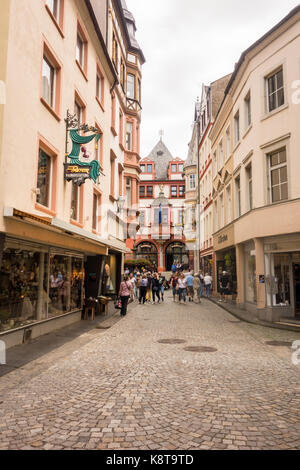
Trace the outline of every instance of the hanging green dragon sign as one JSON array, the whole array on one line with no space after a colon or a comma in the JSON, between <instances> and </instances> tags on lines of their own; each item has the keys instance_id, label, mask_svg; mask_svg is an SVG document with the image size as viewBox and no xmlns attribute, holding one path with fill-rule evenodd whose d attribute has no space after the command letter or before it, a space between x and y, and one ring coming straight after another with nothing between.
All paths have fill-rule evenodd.
<instances>
[{"instance_id":1,"label":"hanging green dragon sign","mask_svg":"<svg viewBox=\"0 0 300 470\"><path fill-rule=\"evenodd\" d=\"M67 119L65 119L66 125L66 161L64 165L65 175L65 181L73 181L76 185L81 186L88 179L92 179L96 185L100 172L100 165L98 160L94 160L90 162L85 162L80 160L80 152L83 152L83 158L89 158L86 152L86 149L83 145L90 143L95 139L95 149L98 150L98 143L101 137L98 129L84 125L79 126L77 116L75 115L71 115L68 110ZM68 136L70 136L72 143L72 150L70 154L68 152ZM90 132L94 132L92 135L86 136L79 135L80 130L85 133Z\"/></svg>"}]
</instances>

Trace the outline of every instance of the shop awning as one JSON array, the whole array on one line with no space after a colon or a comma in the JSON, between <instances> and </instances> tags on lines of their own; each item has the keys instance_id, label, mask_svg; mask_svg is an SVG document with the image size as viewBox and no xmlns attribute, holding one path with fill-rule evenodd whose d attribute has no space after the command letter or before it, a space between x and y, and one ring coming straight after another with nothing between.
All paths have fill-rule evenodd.
<instances>
[{"instance_id":1,"label":"shop awning","mask_svg":"<svg viewBox=\"0 0 300 470\"><path fill-rule=\"evenodd\" d=\"M58 229L68 234L74 235L87 241L91 241L100 245L104 247L108 255L108 248L118 251L122 253L129 253L130 251L123 242L116 240L106 239L102 238L97 235L75 226L71 224L56 218L46 217L21 211L15 208L9 207L5 207L3 215L7 218L12 218L24 221L31 223L32 222L40 223L48 226L49 228Z\"/></svg>"},{"instance_id":2,"label":"shop awning","mask_svg":"<svg viewBox=\"0 0 300 470\"><path fill-rule=\"evenodd\" d=\"M50 217L45 217L34 214L32 214L10 207L5 207L4 210L4 217L12 218L12 217L24 220L28 219L29 221L33 221L41 223L46 225L51 226L52 218Z\"/></svg>"}]
</instances>

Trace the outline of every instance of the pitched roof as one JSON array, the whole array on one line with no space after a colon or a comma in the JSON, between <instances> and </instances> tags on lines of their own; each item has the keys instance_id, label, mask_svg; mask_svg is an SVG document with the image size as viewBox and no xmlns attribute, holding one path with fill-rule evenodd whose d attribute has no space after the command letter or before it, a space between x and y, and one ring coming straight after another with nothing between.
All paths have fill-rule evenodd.
<instances>
[{"instance_id":1,"label":"pitched roof","mask_svg":"<svg viewBox=\"0 0 300 470\"><path fill-rule=\"evenodd\" d=\"M169 163L174 160L174 158L162 140L160 140L155 146L150 153L147 158L149 160L155 162L155 170L156 180L168 180L168 171ZM144 161L142 159L141 163Z\"/></svg>"}]
</instances>

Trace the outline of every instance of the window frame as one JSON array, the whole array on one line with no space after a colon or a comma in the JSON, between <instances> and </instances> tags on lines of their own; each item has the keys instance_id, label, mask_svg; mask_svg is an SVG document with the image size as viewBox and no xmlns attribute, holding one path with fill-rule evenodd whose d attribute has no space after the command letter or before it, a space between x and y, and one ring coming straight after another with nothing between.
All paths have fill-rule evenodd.
<instances>
[{"instance_id":1,"label":"window frame","mask_svg":"<svg viewBox=\"0 0 300 470\"><path fill-rule=\"evenodd\" d=\"M86 81L88 81L87 75L88 69L88 42L87 35L82 25L78 18L77 23L76 43L75 50L75 61L82 74ZM82 60L83 64L78 60L77 55L78 38L81 40L83 48L82 52L83 54Z\"/></svg>"},{"instance_id":2,"label":"window frame","mask_svg":"<svg viewBox=\"0 0 300 470\"><path fill-rule=\"evenodd\" d=\"M267 75L265 77L266 102L266 108L267 114L273 113L285 106L287 103L286 97L285 82L284 68L282 64ZM278 80L277 76L281 71L282 73L282 87L280 88L276 88L275 92L270 93L269 83L271 78L274 77L276 78L276 84ZM273 109L270 109L270 95L274 95L274 93L276 98L277 104ZM283 92L283 104L279 105L278 102L278 93L281 89Z\"/></svg>"},{"instance_id":3,"label":"window frame","mask_svg":"<svg viewBox=\"0 0 300 470\"><path fill-rule=\"evenodd\" d=\"M61 109L61 86L62 66L56 56L54 52L49 45L45 39L43 42L43 49L41 69L40 99L41 102L56 119L57 121L61 121L60 113ZM43 68L44 60L50 64L54 69L55 76L53 85L54 89L53 94L53 105L51 106L48 102L43 95Z\"/></svg>"},{"instance_id":4,"label":"window frame","mask_svg":"<svg viewBox=\"0 0 300 470\"><path fill-rule=\"evenodd\" d=\"M63 38L64 38L64 30L63 32L64 26L64 0L53 0L53 1L58 3L59 4L58 11L58 19L55 15L48 3L48 0L45 0L45 7L49 15L58 31Z\"/></svg>"},{"instance_id":5,"label":"window frame","mask_svg":"<svg viewBox=\"0 0 300 470\"><path fill-rule=\"evenodd\" d=\"M47 207L38 202L38 196L36 192L35 197L34 207L38 210L52 216L56 217L57 205L57 191L58 159L59 151L46 140L42 135L38 134L37 152L36 169L35 184L35 188L38 188L38 171L39 159L40 151L43 151L47 156L51 158L50 180L49 184L50 188L49 195L49 203Z\"/></svg>"},{"instance_id":6,"label":"window frame","mask_svg":"<svg viewBox=\"0 0 300 470\"><path fill-rule=\"evenodd\" d=\"M276 204L284 202L289 200L289 181L288 168L287 149L286 147L282 147L278 149L271 152L267 154L268 180L269 178L269 198L271 205ZM286 168L287 177L287 181L283 183L280 182L279 184L272 186L272 172L279 170L283 169L281 168ZM279 186L280 194L281 196L281 186L283 185L286 184L287 186L287 198L278 200L279 201L273 201L273 187L275 186ZM282 163L279 163L276 165L271 166L271 157L277 154L280 154L283 150L285 153L286 161Z\"/></svg>"}]
</instances>

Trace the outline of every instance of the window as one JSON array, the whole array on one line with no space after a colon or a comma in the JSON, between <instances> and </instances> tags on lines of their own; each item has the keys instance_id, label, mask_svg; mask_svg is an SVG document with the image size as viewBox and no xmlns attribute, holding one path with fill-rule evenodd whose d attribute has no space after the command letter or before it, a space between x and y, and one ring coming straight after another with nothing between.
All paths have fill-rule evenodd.
<instances>
[{"instance_id":1,"label":"window","mask_svg":"<svg viewBox=\"0 0 300 470\"><path fill-rule=\"evenodd\" d=\"M51 194L51 157L41 149L39 151L38 172L37 187L39 190L39 194L37 194L37 203L45 207L50 207Z\"/></svg>"},{"instance_id":2,"label":"window","mask_svg":"<svg viewBox=\"0 0 300 470\"><path fill-rule=\"evenodd\" d=\"M238 219L241 215L241 191L240 180L240 176L238 176L235 180L236 198L236 216Z\"/></svg>"},{"instance_id":3,"label":"window","mask_svg":"<svg viewBox=\"0 0 300 470\"><path fill-rule=\"evenodd\" d=\"M83 70L84 66L84 58L85 60L84 53L84 41L79 33L77 33L77 37L76 52L76 59L82 68Z\"/></svg>"},{"instance_id":4,"label":"window","mask_svg":"<svg viewBox=\"0 0 300 470\"><path fill-rule=\"evenodd\" d=\"M126 128L126 148L128 151L132 151L132 133L133 127L132 123L128 122L127 121Z\"/></svg>"},{"instance_id":5,"label":"window","mask_svg":"<svg viewBox=\"0 0 300 470\"><path fill-rule=\"evenodd\" d=\"M184 170L184 165L183 164L179 164L178 167L178 172L182 173Z\"/></svg>"},{"instance_id":6,"label":"window","mask_svg":"<svg viewBox=\"0 0 300 470\"><path fill-rule=\"evenodd\" d=\"M169 212L168 208L163 208L162 211L162 224L164 225L168 225L169 221Z\"/></svg>"},{"instance_id":7,"label":"window","mask_svg":"<svg viewBox=\"0 0 300 470\"><path fill-rule=\"evenodd\" d=\"M47 102L50 107L53 108L55 107L55 68L44 54L43 60L42 79L42 95L43 99Z\"/></svg>"},{"instance_id":8,"label":"window","mask_svg":"<svg viewBox=\"0 0 300 470\"><path fill-rule=\"evenodd\" d=\"M99 200L98 195L94 193L93 196L93 217L92 226L93 230L97 231L98 227L98 210Z\"/></svg>"},{"instance_id":9,"label":"window","mask_svg":"<svg viewBox=\"0 0 300 470\"><path fill-rule=\"evenodd\" d=\"M251 97L250 90L249 92L245 98L244 103L245 101L245 118L246 130L248 129L252 122L251 111Z\"/></svg>"},{"instance_id":10,"label":"window","mask_svg":"<svg viewBox=\"0 0 300 470\"><path fill-rule=\"evenodd\" d=\"M117 42L115 33L113 33L112 53L112 59L115 66L117 69L118 63L118 44Z\"/></svg>"},{"instance_id":11,"label":"window","mask_svg":"<svg viewBox=\"0 0 300 470\"><path fill-rule=\"evenodd\" d=\"M60 20L60 0L46 0L46 4L51 12L53 16L59 25L61 23Z\"/></svg>"},{"instance_id":12,"label":"window","mask_svg":"<svg viewBox=\"0 0 300 470\"><path fill-rule=\"evenodd\" d=\"M216 150L213 154L213 177L215 178L217 174L217 154Z\"/></svg>"},{"instance_id":13,"label":"window","mask_svg":"<svg viewBox=\"0 0 300 470\"><path fill-rule=\"evenodd\" d=\"M111 156L110 161L111 163L110 167L111 175L110 173L111 178L110 187L110 196L115 197L115 178L116 168L115 164L116 158L113 152L111 150Z\"/></svg>"},{"instance_id":14,"label":"window","mask_svg":"<svg viewBox=\"0 0 300 470\"><path fill-rule=\"evenodd\" d=\"M135 76L131 74L127 74L127 97L131 99L135 99Z\"/></svg>"},{"instance_id":15,"label":"window","mask_svg":"<svg viewBox=\"0 0 300 470\"><path fill-rule=\"evenodd\" d=\"M125 85L125 67L123 59L121 57L120 72L120 83L124 91Z\"/></svg>"},{"instance_id":16,"label":"window","mask_svg":"<svg viewBox=\"0 0 300 470\"><path fill-rule=\"evenodd\" d=\"M230 127L228 127L226 131L226 159L228 159L231 154L231 140L230 131Z\"/></svg>"},{"instance_id":17,"label":"window","mask_svg":"<svg viewBox=\"0 0 300 470\"><path fill-rule=\"evenodd\" d=\"M139 78L138 81L138 101L141 105L141 82Z\"/></svg>"},{"instance_id":18,"label":"window","mask_svg":"<svg viewBox=\"0 0 300 470\"><path fill-rule=\"evenodd\" d=\"M100 103L103 108L104 105L104 77L100 71L100 70L97 66L96 85L96 97L97 99Z\"/></svg>"},{"instance_id":19,"label":"window","mask_svg":"<svg viewBox=\"0 0 300 470\"><path fill-rule=\"evenodd\" d=\"M235 116L234 119L235 138L235 144L237 144L240 140L240 118L239 111L238 111Z\"/></svg>"},{"instance_id":20,"label":"window","mask_svg":"<svg viewBox=\"0 0 300 470\"><path fill-rule=\"evenodd\" d=\"M176 164L172 164L171 167L171 172L173 173L177 173L177 165Z\"/></svg>"},{"instance_id":21,"label":"window","mask_svg":"<svg viewBox=\"0 0 300 470\"><path fill-rule=\"evenodd\" d=\"M147 186L147 197L152 198L153 196L153 186Z\"/></svg>"},{"instance_id":22,"label":"window","mask_svg":"<svg viewBox=\"0 0 300 470\"><path fill-rule=\"evenodd\" d=\"M226 189L226 205L227 203L226 212L226 224L229 224L232 220L232 201L231 190L231 186L228 186Z\"/></svg>"},{"instance_id":23,"label":"window","mask_svg":"<svg viewBox=\"0 0 300 470\"><path fill-rule=\"evenodd\" d=\"M177 198L177 186L171 186L171 197L173 198Z\"/></svg>"},{"instance_id":24,"label":"window","mask_svg":"<svg viewBox=\"0 0 300 470\"><path fill-rule=\"evenodd\" d=\"M194 174L193 175L189 175L189 186L190 190L192 190L196 189L196 178Z\"/></svg>"},{"instance_id":25,"label":"window","mask_svg":"<svg viewBox=\"0 0 300 470\"><path fill-rule=\"evenodd\" d=\"M247 202L248 210L252 210L253 208L253 194L252 175L252 166L250 163L246 169L247 188L247 196L248 200Z\"/></svg>"},{"instance_id":26,"label":"window","mask_svg":"<svg viewBox=\"0 0 300 470\"><path fill-rule=\"evenodd\" d=\"M287 163L286 148L280 150L273 153L269 154L268 158L269 160L269 165L271 193L271 202L273 203L282 201L288 199L288 182L287 167Z\"/></svg>"},{"instance_id":27,"label":"window","mask_svg":"<svg viewBox=\"0 0 300 470\"><path fill-rule=\"evenodd\" d=\"M223 146L223 142L222 140L219 144L219 169L221 170L223 167L224 163Z\"/></svg>"},{"instance_id":28,"label":"window","mask_svg":"<svg viewBox=\"0 0 300 470\"><path fill-rule=\"evenodd\" d=\"M123 150L123 140L124 122L124 118L123 113L120 109L119 114L119 144Z\"/></svg>"},{"instance_id":29,"label":"window","mask_svg":"<svg viewBox=\"0 0 300 470\"><path fill-rule=\"evenodd\" d=\"M178 218L180 226L181 225L183 225L184 221L184 212L183 210L179 210L179 218Z\"/></svg>"},{"instance_id":30,"label":"window","mask_svg":"<svg viewBox=\"0 0 300 470\"><path fill-rule=\"evenodd\" d=\"M145 227L145 212L141 212L140 217L140 227Z\"/></svg>"},{"instance_id":31,"label":"window","mask_svg":"<svg viewBox=\"0 0 300 470\"><path fill-rule=\"evenodd\" d=\"M78 127L80 127L83 123L83 107L76 101L75 100L74 109L74 114L76 114L78 121Z\"/></svg>"},{"instance_id":32,"label":"window","mask_svg":"<svg viewBox=\"0 0 300 470\"><path fill-rule=\"evenodd\" d=\"M224 196L223 193L220 197L220 228L224 227Z\"/></svg>"},{"instance_id":33,"label":"window","mask_svg":"<svg viewBox=\"0 0 300 470\"><path fill-rule=\"evenodd\" d=\"M71 219L74 221L79 221L79 187L73 182L72 182L71 201Z\"/></svg>"},{"instance_id":34,"label":"window","mask_svg":"<svg viewBox=\"0 0 300 470\"><path fill-rule=\"evenodd\" d=\"M140 198L144 198L145 196L145 186L140 186L139 190L139 194Z\"/></svg>"},{"instance_id":35,"label":"window","mask_svg":"<svg viewBox=\"0 0 300 470\"><path fill-rule=\"evenodd\" d=\"M218 210L217 201L215 201L214 204L214 231L217 232L218 230Z\"/></svg>"},{"instance_id":36,"label":"window","mask_svg":"<svg viewBox=\"0 0 300 470\"><path fill-rule=\"evenodd\" d=\"M152 174L152 164L148 164L147 167L147 173L150 174L148 173Z\"/></svg>"},{"instance_id":37,"label":"window","mask_svg":"<svg viewBox=\"0 0 300 470\"><path fill-rule=\"evenodd\" d=\"M268 108L269 113L270 112L283 105L285 100L284 97L283 71L282 68L275 73L274 73L266 79L267 85Z\"/></svg>"},{"instance_id":38,"label":"window","mask_svg":"<svg viewBox=\"0 0 300 470\"><path fill-rule=\"evenodd\" d=\"M126 195L127 207L131 207L132 201L132 181L130 177L127 177L126 180Z\"/></svg>"},{"instance_id":39,"label":"window","mask_svg":"<svg viewBox=\"0 0 300 470\"><path fill-rule=\"evenodd\" d=\"M145 164L141 164L143 165L140 165L141 172L144 173L145 173L145 167L146 169Z\"/></svg>"},{"instance_id":40,"label":"window","mask_svg":"<svg viewBox=\"0 0 300 470\"><path fill-rule=\"evenodd\" d=\"M179 186L179 197L184 197L185 195L185 186Z\"/></svg>"}]
</instances>

